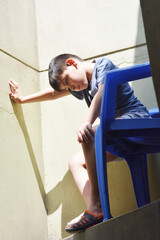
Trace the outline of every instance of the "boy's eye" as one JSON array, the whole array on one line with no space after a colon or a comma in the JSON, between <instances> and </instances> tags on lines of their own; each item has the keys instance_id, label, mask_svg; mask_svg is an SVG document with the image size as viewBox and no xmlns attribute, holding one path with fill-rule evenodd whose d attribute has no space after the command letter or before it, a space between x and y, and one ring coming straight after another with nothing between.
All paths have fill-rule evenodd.
<instances>
[{"instance_id":1,"label":"boy's eye","mask_svg":"<svg viewBox=\"0 0 160 240\"><path fill-rule=\"evenodd\" d=\"M68 78L66 78L65 83L66 84L68 84Z\"/></svg>"}]
</instances>

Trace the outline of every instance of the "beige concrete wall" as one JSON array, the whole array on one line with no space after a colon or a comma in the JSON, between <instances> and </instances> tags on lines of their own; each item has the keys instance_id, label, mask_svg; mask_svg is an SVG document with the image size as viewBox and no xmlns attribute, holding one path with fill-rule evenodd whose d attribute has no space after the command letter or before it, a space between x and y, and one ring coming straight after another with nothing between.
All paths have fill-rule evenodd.
<instances>
[{"instance_id":1,"label":"beige concrete wall","mask_svg":"<svg viewBox=\"0 0 160 240\"><path fill-rule=\"evenodd\" d=\"M1 49L0 54L0 142L0 221L0 239L7 240L11 239L16 240L38 240L47 240L47 215L45 207L45 193L44 186L45 182L44 175L43 152L42 144L41 121L41 113L40 104L26 105L22 106L11 102L9 96L9 79L13 78L21 85L23 96L33 92L39 91L40 87L39 80L39 73L19 61L23 61L36 68L38 63L36 44L37 46L36 38L35 9L34 11L33 1L1 1L0 15L1 13L0 44ZM6 54L7 53L13 55L16 59Z\"/></svg>"},{"instance_id":2,"label":"beige concrete wall","mask_svg":"<svg viewBox=\"0 0 160 240\"><path fill-rule=\"evenodd\" d=\"M0 41L3 52L1 52L2 64L1 78L2 84L1 93L2 101L0 108L2 114L1 123L2 133L1 137L2 159L0 171L2 171L0 184L3 197L0 201L5 206L0 218L1 231L3 238L8 240L12 233L12 239L20 239L24 233L23 239L47 239L46 220L46 214L43 201L46 196L46 205L48 212L48 240L57 240L68 236L64 229L67 222L82 212L86 207L74 183L68 168L68 161L73 154L81 149L76 140L76 132L80 125L87 110L85 102L79 101L70 96L60 100L33 104L19 105L11 104L7 94L9 77L15 78L21 86L24 95L49 87L47 69L51 59L59 53L70 52L78 55L85 59L92 58L101 55L106 55L119 67L131 65L148 61L148 54L145 43L145 39L141 15L139 7L139 1L126 0L120 1L103 0L99 1L94 0L80 1L69 0L65 1L60 0L10 1L12 0L2 1L1 12L3 16L2 36ZM110 197L112 214L116 216L136 208L135 200L129 171L126 163L122 161L108 164ZM153 87L150 79L140 85L134 85L135 91L148 107L156 107L156 102ZM159 196L158 187L154 187L159 185L158 170L152 181L157 163L156 158L153 166L150 159L151 199L155 199ZM11 232L6 231L9 222L11 227ZM17 60L5 54L4 51L17 58ZM145 85L149 93L143 91ZM37 68L39 73L32 69ZM20 64L19 60L25 62ZM10 214L12 217L10 222Z\"/></svg>"},{"instance_id":3,"label":"beige concrete wall","mask_svg":"<svg viewBox=\"0 0 160 240\"><path fill-rule=\"evenodd\" d=\"M84 58L91 58L98 55L106 55L120 67L132 65L148 61L148 55L139 5L139 1L65 1L47 1L47 4L41 1L36 2L38 28L39 44L40 65L42 69L46 69L50 60L56 55L65 52L69 52L77 54ZM49 240L67 237L68 235L64 229L67 222L86 209L84 203L74 184L70 173L69 173L67 164L68 160L75 152L80 150L80 146L76 142L76 131L80 124L87 110L85 104L77 100L70 96L62 100L42 104L42 119L43 141L46 171L46 180L47 204L49 213L48 222ZM136 204L130 175L128 167L124 161L108 164L110 196L112 215L116 216L136 208ZM155 107L156 103L151 79L146 81L148 82L135 87L135 91L145 104L149 107ZM48 86L47 80L47 72L41 75L41 87L42 89ZM143 94L144 84L150 91L149 99L147 93ZM44 15L48 15L42 23L40 20Z\"/></svg>"},{"instance_id":4,"label":"beige concrete wall","mask_svg":"<svg viewBox=\"0 0 160 240\"><path fill-rule=\"evenodd\" d=\"M130 47L145 42L143 26L140 20L138 24L139 10L139 1L125 0L117 1L107 0L89 0L85 1L77 0L66 0L68 1L60 0L48 0L44 1L40 0L36 0L37 24L39 49L40 63L40 68L45 70L48 66L48 62L56 55L66 52L72 52L84 58L92 57L93 56L106 53L120 49ZM137 30L141 32L137 39Z\"/></svg>"},{"instance_id":5,"label":"beige concrete wall","mask_svg":"<svg viewBox=\"0 0 160 240\"><path fill-rule=\"evenodd\" d=\"M23 1L19 0L15 1L9 0L6 1L2 0L1 5L0 11L1 17L0 44L0 48L13 56L35 68L38 68L38 59L37 30L35 8L35 3L33 0Z\"/></svg>"},{"instance_id":6,"label":"beige concrete wall","mask_svg":"<svg viewBox=\"0 0 160 240\"><path fill-rule=\"evenodd\" d=\"M66 224L70 219L79 214L84 210L85 206L76 188L71 175L68 169L68 161L75 152L80 151L80 146L76 140L76 132L79 127L87 108L84 102L79 101L70 96L63 99L47 102L42 103L42 119L43 141L43 148L45 164L46 178L46 191L47 195L48 221L49 239L58 239L62 237L67 236L64 229ZM41 76L41 81L43 89L48 86L47 78L47 74L43 73Z\"/></svg>"},{"instance_id":7,"label":"beige concrete wall","mask_svg":"<svg viewBox=\"0 0 160 240\"><path fill-rule=\"evenodd\" d=\"M44 203L45 198L44 185L44 175L43 156L41 136L41 113L39 104L22 106L11 103L8 94L9 89L8 82L9 78L12 77L16 79L21 85L24 93L38 90L38 75L34 71L27 68L20 63L14 60L2 53L0 53L1 68L1 86L0 93L1 97L0 106L0 134L0 192L1 196L0 201L1 208L0 213L0 238L5 240L14 239L28 239L47 239L47 216Z\"/></svg>"}]
</instances>

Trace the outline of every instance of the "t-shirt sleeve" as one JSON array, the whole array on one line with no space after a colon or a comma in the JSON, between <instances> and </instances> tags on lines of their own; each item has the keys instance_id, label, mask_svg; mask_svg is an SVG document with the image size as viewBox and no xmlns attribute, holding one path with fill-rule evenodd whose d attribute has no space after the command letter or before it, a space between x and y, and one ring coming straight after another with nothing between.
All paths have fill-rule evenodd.
<instances>
[{"instance_id":1,"label":"t-shirt sleeve","mask_svg":"<svg viewBox=\"0 0 160 240\"><path fill-rule=\"evenodd\" d=\"M109 59L105 58L103 58L99 65L97 69L97 83L98 87L102 84L104 84L105 78L107 71L109 71L117 68L118 67L114 65Z\"/></svg>"}]
</instances>

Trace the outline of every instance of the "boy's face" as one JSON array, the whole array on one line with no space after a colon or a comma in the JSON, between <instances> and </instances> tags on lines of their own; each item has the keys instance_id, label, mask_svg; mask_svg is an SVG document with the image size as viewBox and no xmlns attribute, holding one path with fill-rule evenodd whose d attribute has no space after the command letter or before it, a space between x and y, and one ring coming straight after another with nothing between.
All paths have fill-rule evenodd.
<instances>
[{"instance_id":1,"label":"boy's face","mask_svg":"<svg viewBox=\"0 0 160 240\"><path fill-rule=\"evenodd\" d=\"M76 60L75 59L76 63L76 67L74 64L69 65L64 71L60 77L60 90L68 90L69 88L73 91L80 91L87 88L88 87L88 83L87 76L85 70L83 66L83 63Z\"/></svg>"}]
</instances>

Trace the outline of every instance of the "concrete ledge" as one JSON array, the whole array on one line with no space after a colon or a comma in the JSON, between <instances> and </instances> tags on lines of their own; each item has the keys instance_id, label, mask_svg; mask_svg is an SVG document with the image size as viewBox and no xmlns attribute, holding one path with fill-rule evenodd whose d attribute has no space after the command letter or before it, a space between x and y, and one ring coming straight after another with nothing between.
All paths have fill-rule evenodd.
<instances>
[{"instance_id":1,"label":"concrete ledge","mask_svg":"<svg viewBox=\"0 0 160 240\"><path fill-rule=\"evenodd\" d=\"M152 203L121 216L112 219L92 227L84 231L78 233L67 238L64 239L68 240L96 240L100 239L101 240L105 239L110 240L159 240L160 238L160 200L157 201Z\"/></svg>"}]
</instances>

